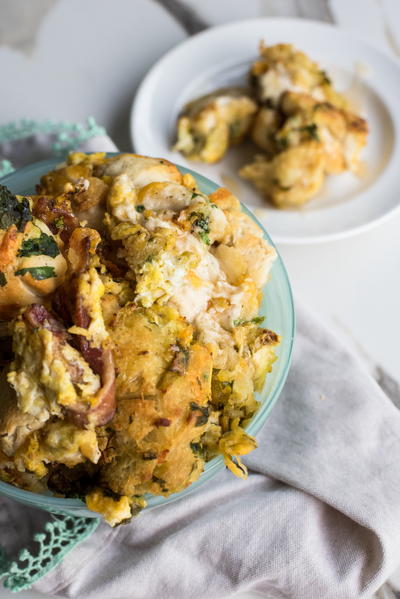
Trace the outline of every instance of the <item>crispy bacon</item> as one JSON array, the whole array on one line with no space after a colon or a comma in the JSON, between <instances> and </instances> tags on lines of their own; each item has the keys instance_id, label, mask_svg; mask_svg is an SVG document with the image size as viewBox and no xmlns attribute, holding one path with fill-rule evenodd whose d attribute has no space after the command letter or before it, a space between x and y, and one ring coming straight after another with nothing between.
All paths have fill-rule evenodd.
<instances>
[{"instance_id":1,"label":"crispy bacon","mask_svg":"<svg viewBox=\"0 0 400 599\"><path fill-rule=\"evenodd\" d=\"M35 200L33 208L33 214L47 225L53 234L59 233L61 238L64 243L68 243L73 231L81 225L72 211L71 203L63 194L54 198L47 196L40 196Z\"/></svg>"},{"instance_id":2,"label":"crispy bacon","mask_svg":"<svg viewBox=\"0 0 400 599\"><path fill-rule=\"evenodd\" d=\"M64 326L41 304L32 304L28 306L23 314L23 317L28 324L33 328L45 328L58 336L66 337L66 331Z\"/></svg>"},{"instance_id":3,"label":"crispy bacon","mask_svg":"<svg viewBox=\"0 0 400 599\"><path fill-rule=\"evenodd\" d=\"M72 417L77 424L81 426L90 423L96 426L104 425L111 420L114 415L116 407L115 392L115 369L111 350L106 348L93 346L89 340L83 335L74 335L74 344L94 372L100 376L102 385L97 397L96 406L89 411L81 411L75 410ZM90 323L90 317L84 305L83 298L77 291L79 276L83 274L89 265L91 256L96 250L100 237L97 232L91 229L78 228L73 233L70 239L69 257L74 274L70 283L69 296L75 297L69 307L70 316L74 325L87 330Z\"/></svg>"},{"instance_id":4,"label":"crispy bacon","mask_svg":"<svg viewBox=\"0 0 400 599\"><path fill-rule=\"evenodd\" d=\"M113 418L116 409L115 392L115 369L111 350L104 350L102 357L102 364L101 379L102 385L97 395L97 399L96 406L89 409L80 406L67 408L66 412L70 420L79 427L83 428L89 424L96 426L101 426L106 424Z\"/></svg>"},{"instance_id":5,"label":"crispy bacon","mask_svg":"<svg viewBox=\"0 0 400 599\"><path fill-rule=\"evenodd\" d=\"M84 227L78 227L73 232L69 240L68 257L71 270L73 275L78 275L84 272L89 267L91 259L96 253L99 244L101 240L99 233L96 230Z\"/></svg>"},{"instance_id":6,"label":"crispy bacon","mask_svg":"<svg viewBox=\"0 0 400 599\"><path fill-rule=\"evenodd\" d=\"M101 375L103 368L103 349L98 347L93 347L85 336L81 335L76 335L76 344L79 350L92 369L95 373ZM82 297L78 295L76 299L75 312L74 310L73 320L74 324L82 328L87 329L90 323L90 318L84 306L83 307Z\"/></svg>"},{"instance_id":7,"label":"crispy bacon","mask_svg":"<svg viewBox=\"0 0 400 599\"><path fill-rule=\"evenodd\" d=\"M90 411L89 418L90 423L99 426L107 424L114 416L116 408L115 385L115 369L112 352L110 349L105 349L103 353L101 379L102 383L102 387L99 393L97 406Z\"/></svg>"},{"instance_id":8,"label":"crispy bacon","mask_svg":"<svg viewBox=\"0 0 400 599\"><path fill-rule=\"evenodd\" d=\"M115 369L111 350L107 349L91 347L87 339L82 336L77 336L82 340L80 344L81 353L83 357L95 373L100 375L101 387L97 394L95 406L90 408L86 404L80 403L72 407L65 408L65 415L78 426L83 428L89 424L96 426L104 425L111 420L115 412ZM67 332L64 326L41 304L32 304L25 311L23 316L26 322L33 328L45 328L52 332L58 341L54 349L57 353L59 347L66 342ZM78 366L73 364L68 364L68 369L73 383L79 383L81 372Z\"/></svg>"},{"instance_id":9,"label":"crispy bacon","mask_svg":"<svg viewBox=\"0 0 400 599\"><path fill-rule=\"evenodd\" d=\"M111 350L92 346L86 337L77 334L76 339L77 345L82 355L93 371L100 376L102 385L97 398L97 405L88 412L75 412L75 422L80 425L90 423L96 426L104 425L111 420L114 415L116 407L115 392L115 370L113 358ZM82 298L78 295L76 301L76 307L73 320L76 325L83 328L88 328L91 319L83 305Z\"/></svg>"}]
</instances>

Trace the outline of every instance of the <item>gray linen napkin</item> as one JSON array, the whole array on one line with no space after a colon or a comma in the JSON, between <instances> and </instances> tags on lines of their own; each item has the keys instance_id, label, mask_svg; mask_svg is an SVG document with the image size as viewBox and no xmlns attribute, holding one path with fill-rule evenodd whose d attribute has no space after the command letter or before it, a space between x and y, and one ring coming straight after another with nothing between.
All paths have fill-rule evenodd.
<instances>
[{"instance_id":1,"label":"gray linen napkin","mask_svg":"<svg viewBox=\"0 0 400 599\"><path fill-rule=\"evenodd\" d=\"M298 327L293 362L285 388L258 438L259 448L245 459L251 473L247 482L236 479L228 472L221 473L195 493L174 503L143 513L128 525L113 530L102 523L95 533L69 553L59 566L34 585L35 590L65 597L92 599L183 599L220 598L241 591L254 590L271 599L350 599L367 598L388 578L400 561L400 414L357 359L319 322L303 308L297 308ZM15 547L37 528L38 512L0 498L0 532L2 544ZM104 149L99 138L96 143L81 149ZM42 514L40 525L48 517Z\"/></svg>"}]
</instances>

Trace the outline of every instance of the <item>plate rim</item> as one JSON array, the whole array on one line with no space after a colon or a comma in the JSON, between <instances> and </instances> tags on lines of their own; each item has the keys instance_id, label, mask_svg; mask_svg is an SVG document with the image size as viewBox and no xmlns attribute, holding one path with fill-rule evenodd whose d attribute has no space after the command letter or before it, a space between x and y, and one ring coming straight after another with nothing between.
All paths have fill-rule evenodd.
<instances>
[{"instance_id":1,"label":"plate rim","mask_svg":"<svg viewBox=\"0 0 400 599\"><path fill-rule=\"evenodd\" d=\"M279 24L283 26L301 26L329 30L367 48L383 60L393 65L400 72L400 62L375 45L371 44L361 36L357 34L350 34L347 30L336 25L313 19L305 19L301 18L272 16L273 17L260 17L236 20L213 26L185 39L172 48L157 60L147 72L141 81L132 99L129 121L129 130L131 142L135 151L141 153L137 135L135 131L141 114L140 107L151 81L165 62L175 55L180 53L182 49L197 43L199 39L215 35L219 33L244 26L248 27L258 25L262 22ZM382 214L363 224L354 226L337 232L311 236L307 235L301 237L272 234L273 242L284 245L312 245L337 241L357 236L367 232L383 224L400 213L400 199L397 204ZM253 207L243 204L252 211ZM376 184L379 185L379 178Z\"/></svg>"}]
</instances>

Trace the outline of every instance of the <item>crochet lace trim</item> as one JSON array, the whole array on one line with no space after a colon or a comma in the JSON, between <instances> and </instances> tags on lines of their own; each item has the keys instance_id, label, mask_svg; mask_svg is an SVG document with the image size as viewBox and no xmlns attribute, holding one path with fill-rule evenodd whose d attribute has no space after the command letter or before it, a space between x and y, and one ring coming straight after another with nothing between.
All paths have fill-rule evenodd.
<instances>
[{"instance_id":1,"label":"crochet lace trim","mask_svg":"<svg viewBox=\"0 0 400 599\"><path fill-rule=\"evenodd\" d=\"M40 122L24 119L6 124L0 127L0 144L20 140L24 138L39 134L46 134L53 138L49 142L50 152L57 156L62 155L74 149L93 137L106 134L105 129L97 124L93 117L88 117L85 124L79 123L61 122L57 123L50 121ZM14 171L15 170L12 164L9 160L0 160L0 178Z\"/></svg>"},{"instance_id":2,"label":"crochet lace trim","mask_svg":"<svg viewBox=\"0 0 400 599\"><path fill-rule=\"evenodd\" d=\"M4 577L3 583L4 587L15 592L23 590L28 588L58 565L61 560L77 545L94 532L99 524L98 519L60 515L55 516L53 521L46 523L44 533L39 533L34 536L34 540L38 545L37 551L31 553L26 549L21 550L16 561L10 561L4 550L0 546L0 577Z\"/></svg>"}]
</instances>

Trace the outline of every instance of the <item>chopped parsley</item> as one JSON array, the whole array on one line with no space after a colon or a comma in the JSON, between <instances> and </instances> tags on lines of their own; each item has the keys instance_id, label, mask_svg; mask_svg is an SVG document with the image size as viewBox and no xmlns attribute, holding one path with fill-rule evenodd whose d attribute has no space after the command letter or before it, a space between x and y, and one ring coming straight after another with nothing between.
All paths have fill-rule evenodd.
<instances>
[{"instance_id":1,"label":"chopped parsley","mask_svg":"<svg viewBox=\"0 0 400 599\"><path fill-rule=\"evenodd\" d=\"M160 486L162 492L166 493L168 492L168 488L166 486L166 482L165 480L154 475L152 477L152 481Z\"/></svg>"},{"instance_id":2,"label":"chopped parsley","mask_svg":"<svg viewBox=\"0 0 400 599\"><path fill-rule=\"evenodd\" d=\"M303 131L308 134L310 138L316 141L320 141L320 140L318 132L318 126L314 123L312 123L312 124L304 126L298 130Z\"/></svg>"},{"instance_id":3,"label":"chopped parsley","mask_svg":"<svg viewBox=\"0 0 400 599\"><path fill-rule=\"evenodd\" d=\"M52 236L41 232L40 237L28 239L24 240L18 253L18 255L24 257L36 255L46 255L54 258L60 253L59 249L55 240Z\"/></svg>"},{"instance_id":4,"label":"chopped parsley","mask_svg":"<svg viewBox=\"0 0 400 599\"><path fill-rule=\"evenodd\" d=\"M62 216L58 216L54 221L54 223L57 229L62 229L64 226L64 217Z\"/></svg>"},{"instance_id":5,"label":"chopped parsley","mask_svg":"<svg viewBox=\"0 0 400 599\"><path fill-rule=\"evenodd\" d=\"M192 232L197 233L198 235L206 245L210 245L209 232L210 232L209 225L209 217L199 213L194 212L190 214L190 218L193 218L192 223Z\"/></svg>"},{"instance_id":6,"label":"chopped parsley","mask_svg":"<svg viewBox=\"0 0 400 599\"><path fill-rule=\"evenodd\" d=\"M4 273L0 271L0 286L2 287L6 285L7 284L7 280L6 277Z\"/></svg>"},{"instance_id":7,"label":"chopped parsley","mask_svg":"<svg viewBox=\"0 0 400 599\"><path fill-rule=\"evenodd\" d=\"M14 223L19 231L23 231L27 222L32 220L32 215L29 202L27 198L18 199L7 187L0 185L0 228L4 230L9 228Z\"/></svg>"},{"instance_id":8,"label":"chopped parsley","mask_svg":"<svg viewBox=\"0 0 400 599\"><path fill-rule=\"evenodd\" d=\"M236 120L229 124L229 133L231 138L235 139L241 133L241 129L242 129L240 121Z\"/></svg>"},{"instance_id":9,"label":"chopped parsley","mask_svg":"<svg viewBox=\"0 0 400 599\"><path fill-rule=\"evenodd\" d=\"M29 273L33 279L38 280L42 280L50 278L56 277L56 275L54 267L46 266L41 266L37 267L22 268L14 273L18 276L22 276Z\"/></svg>"},{"instance_id":10,"label":"chopped parsley","mask_svg":"<svg viewBox=\"0 0 400 599\"><path fill-rule=\"evenodd\" d=\"M275 138L275 141L278 151L282 151L287 149L289 146L289 142L287 138L288 137L279 137Z\"/></svg>"},{"instance_id":11,"label":"chopped parsley","mask_svg":"<svg viewBox=\"0 0 400 599\"><path fill-rule=\"evenodd\" d=\"M137 205L135 208L137 212L141 213L145 210L145 206L143 205Z\"/></svg>"},{"instance_id":12,"label":"chopped parsley","mask_svg":"<svg viewBox=\"0 0 400 599\"><path fill-rule=\"evenodd\" d=\"M331 80L327 74L326 71L322 70L320 72L321 79L321 83L324 84L331 84Z\"/></svg>"},{"instance_id":13,"label":"chopped parsley","mask_svg":"<svg viewBox=\"0 0 400 599\"><path fill-rule=\"evenodd\" d=\"M204 452L202 444L198 442L192 442L191 441L190 446L191 449L194 454L199 456L203 456Z\"/></svg>"},{"instance_id":14,"label":"chopped parsley","mask_svg":"<svg viewBox=\"0 0 400 599\"><path fill-rule=\"evenodd\" d=\"M200 413L196 420L195 427L198 427L208 423L209 411L208 407L204 406L201 406L194 402L190 402L190 407L191 411L199 411Z\"/></svg>"},{"instance_id":15,"label":"chopped parsley","mask_svg":"<svg viewBox=\"0 0 400 599\"><path fill-rule=\"evenodd\" d=\"M210 243L211 243L209 238L208 233L204 232L199 232L199 236L206 245L210 245Z\"/></svg>"},{"instance_id":16,"label":"chopped parsley","mask_svg":"<svg viewBox=\"0 0 400 599\"><path fill-rule=\"evenodd\" d=\"M260 324L264 321L264 317L260 316L258 316L249 320L245 320L237 319L233 321L234 327L239 326L251 324Z\"/></svg>"}]
</instances>

